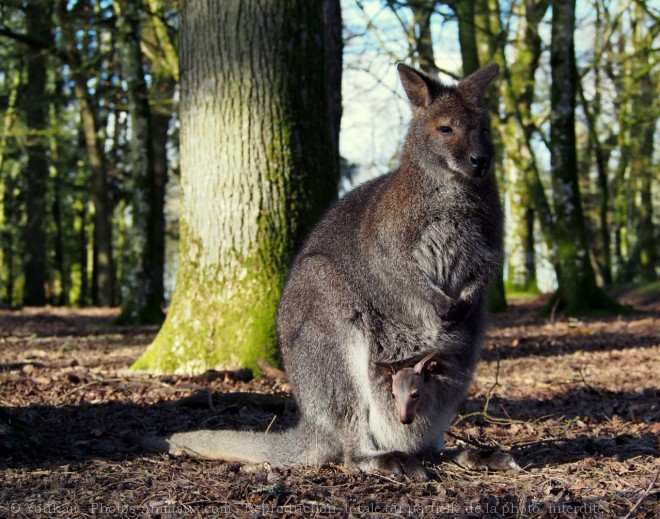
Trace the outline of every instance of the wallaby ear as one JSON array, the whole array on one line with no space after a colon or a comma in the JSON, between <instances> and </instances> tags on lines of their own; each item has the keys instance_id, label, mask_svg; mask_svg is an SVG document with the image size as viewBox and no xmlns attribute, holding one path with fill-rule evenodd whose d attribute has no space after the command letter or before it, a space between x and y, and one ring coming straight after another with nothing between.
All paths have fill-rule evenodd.
<instances>
[{"instance_id":1,"label":"wallaby ear","mask_svg":"<svg viewBox=\"0 0 660 519\"><path fill-rule=\"evenodd\" d=\"M479 103L483 98L486 89L490 83L495 77L499 70L499 65L495 63L490 64L481 68L469 75L458 83L458 89L465 93L472 100Z\"/></svg>"},{"instance_id":2,"label":"wallaby ear","mask_svg":"<svg viewBox=\"0 0 660 519\"><path fill-rule=\"evenodd\" d=\"M428 107L431 103L440 87L439 83L421 72L413 68L402 63L398 63L397 68L402 85L411 104L418 107Z\"/></svg>"},{"instance_id":3,"label":"wallaby ear","mask_svg":"<svg viewBox=\"0 0 660 519\"><path fill-rule=\"evenodd\" d=\"M391 364L380 362L375 362L376 366L385 374L387 374L393 376L396 374L396 370L393 364Z\"/></svg>"},{"instance_id":4,"label":"wallaby ear","mask_svg":"<svg viewBox=\"0 0 660 519\"><path fill-rule=\"evenodd\" d=\"M437 363L434 358L437 352L431 352L415 364L414 369L414 373L421 374L428 370L433 368Z\"/></svg>"}]
</instances>

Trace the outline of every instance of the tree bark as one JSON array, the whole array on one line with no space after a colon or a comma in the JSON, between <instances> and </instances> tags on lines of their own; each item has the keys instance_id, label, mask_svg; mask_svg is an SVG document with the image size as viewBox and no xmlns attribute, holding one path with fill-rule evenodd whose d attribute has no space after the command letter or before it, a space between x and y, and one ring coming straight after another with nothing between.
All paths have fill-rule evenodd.
<instances>
[{"instance_id":1,"label":"tree bark","mask_svg":"<svg viewBox=\"0 0 660 519\"><path fill-rule=\"evenodd\" d=\"M466 76L473 71L479 68L479 60L476 35L475 34L474 9L474 1L457 0L450 3L450 6L456 14L458 19L458 26L459 38L463 68L463 76Z\"/></svg>"},{"instance_id":2,"label":"tree bark","mask_svg":"<svg viewBox=\"0 0 660 519\"><path fill-rule=\"evenodd\" d=\"M46 88L47 74L47 55L45 51L29 46L27 53L27 82L25 88L25 105L26 119L29 135L26 145L28 158L27 165L27 222L25 232L25 261L24 265L25 285L23 301L26 306L41 306L46 304L47 263L46 258L46 203L49 172L45 134L48 124L48 104ZM27 34L31 38L48 41L52 26L50 5L33 2L25 6Z\"/></svg>"},{"instance_id":3,"label":"tree bark","mask_svg":"<svg viewBox=\"0 0 660 519\"><path fill-rule=\"evenodd\" d=\"M179 269L176 288L168 316L156 340L133 367L160 372L191 372L216 367L254 366L259 357L273 359L276 354L276 307L289 264L297 247L337 192L337 160L333 153L324 53L322 0L286 0L223 2L197 0L183 3L180 40L181 80L181 171L182 203Z\"/></svg>"},{"instance_id":4,"label":"tree bark","mask_svg":"<svg viewBox=\"0 0 660 519\"><path fill-rule=\"evenodd\" d=\"M323 0L323 5L325 57L329 92L329 107L332 129L333 148L337 161L336 167L339 171L339 139L341 127L342 107L342 89L343 47L341 6L339 0Z\"/></svg>"}]
</instances>

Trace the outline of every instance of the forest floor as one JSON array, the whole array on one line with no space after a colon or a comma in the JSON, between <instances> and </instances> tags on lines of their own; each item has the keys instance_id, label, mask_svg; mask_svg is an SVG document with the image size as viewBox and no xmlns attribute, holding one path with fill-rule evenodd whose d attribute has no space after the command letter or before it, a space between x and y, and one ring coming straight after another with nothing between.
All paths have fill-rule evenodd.
<instances>
[{"instance_id":1,"label":"forest floor","mask_svg":"<svg viewBox=\"0 0 660 519\"><path fill-rule=\"evenodd\" d=\"M153 376L128 370L156 333L154 327L132 328L111 326L115 309L0 309L0 517L214 517L326 517L660 517L660 301L638 294L633 303L644 312L624 317L550 320L537 314L542 300L515 301L507 314L494 316L475 381L447 439L448 447L498 448L511 454L523 470L471 470L448 461L430 468L430 482L350 471L336 465L290 469L242 470L240 464L204 461L147 453L134 446L134 436L206 428L236 427L265 430L269 424L290 422L293 408L286 381L264 378L241 381L241 373L210 372L200 376ZM248 399L242 392L263 395Z\"/></svg>"}]
</instances>

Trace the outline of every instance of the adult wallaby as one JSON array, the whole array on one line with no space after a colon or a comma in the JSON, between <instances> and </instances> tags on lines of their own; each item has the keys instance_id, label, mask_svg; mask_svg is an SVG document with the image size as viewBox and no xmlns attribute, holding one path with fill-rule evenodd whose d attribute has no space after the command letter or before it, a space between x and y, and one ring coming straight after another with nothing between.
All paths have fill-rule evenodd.
<instances>
[{"instance_id":1,"label":"adult wallaby","mask_svg":"<svg viewBox=\"0 0 660 519\"><path fill-rule=\"evenodd\" d=\"M437 388L429 375L437 368L436 353L432 352L413 365L400 367L395 363L376 363L381 369L392 377L392 385L391 392L398 414L400 422L404 424L412 423L416 415L419 404L425 398L427 393L431 393Z\"/></svg>"},{"instance_id":2,"label":"adult wallaby","mask_svg":"<svg viewBox=\"0 0 660 519\"><path fill-rule=\"evenodd\" d=\"M277 318L282 359L299 409L299 424L288 432L264 434L232 431L204 431L177 433L165 438L149 438L143 443L152 449L212 458L284 466L342 461L344 465L423 478L427 475L418 457L434 455L444 448L443 435L465 393L478 358L485 323L484 294L487 283L497 271L501 253L502 213L495 181L491 171L493 154L487 111L483 102L484 91L499 69L494 63L473 73L454 86L448 86L401 63L397 69L413 113L398 169L356 188L337 203L316 226L295 259L281 297ZM392 410L390 398L391 383L375 364L408 359L435 351L443 358L438 370L430 375L431 385L417 408L414 423L404 425Z\"/></svg>"}]
</instances>

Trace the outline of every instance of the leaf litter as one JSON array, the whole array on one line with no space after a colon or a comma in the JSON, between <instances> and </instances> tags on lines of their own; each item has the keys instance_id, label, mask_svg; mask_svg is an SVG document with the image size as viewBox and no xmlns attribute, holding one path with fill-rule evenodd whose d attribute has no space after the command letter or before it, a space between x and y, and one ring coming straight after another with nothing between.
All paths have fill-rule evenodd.
<instances>
[{"instance_id":1,"label":"leaf litter","mask_svg":"<svg viewBox=\"0 0 660 519\"><path fill-rule=\"evenodd\" d=\"M136 445L136 437L202 428L277 429L293 424L295 409L286 380L275 369L266 377L253 379L244 371L214 370L198 376L155 376L128 369L155 336L155 327L117 327L110 324L118 312L110 309L0 309L0 447L1 457L0 516L21 517L405 517L590 517L655 518L660 516L660 386L660 303L647 302L644 313L623 317L550 320L537 315L543 299L514 301L507 314L493 316L482 358L468 396L447 435L447 450L439 464L427 466L432 480L422 483L385 474L366 474L334 464L286 469L180 458L142 452Z\"/></svg>"}]
</instances>

